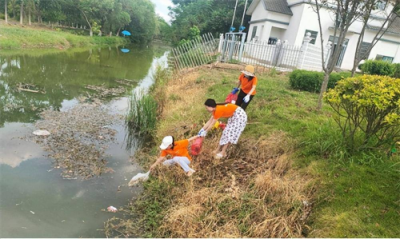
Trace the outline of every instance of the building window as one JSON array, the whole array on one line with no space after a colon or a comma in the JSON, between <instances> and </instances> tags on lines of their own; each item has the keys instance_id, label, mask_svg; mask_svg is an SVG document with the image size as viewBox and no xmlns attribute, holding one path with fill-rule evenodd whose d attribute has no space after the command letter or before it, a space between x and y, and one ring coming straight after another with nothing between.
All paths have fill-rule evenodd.
<instances>
[{"instance_id":1,"label":"building window","mask_svg":"<svg viewBox=\"0 0 400 239\"><path fill-rule=\"evenodd\" d=\"M375 59L378 60L386 61L390 63L392 63L394 59L394 57L385 56L381 55L377 55Z\"/></svg>"},{"instance_id":2,"label":"building window","mask_svg":"<svg viewBox=\"0 0 400 239\"><path fill-rule=\"evenodd\" d=\"M342 45L340 49L340 54L338 59L336 63L337 68L338 67L341 67L342 62L344 58L344 57L347 47L349 40L350 39L345 38ZM340 38L332 36L329 37L329 41L332 42L332 51L335 51L336 47L339 47L337 46L338 40Z\"/></svg>"},{"instance_id":3,"label":"building window","mask_svg":"<svg viewBox=\"0 0 400 239\"><path fill-rule=\"evenodd\" d=\"M311 34L311 39L310 43L315 45L316 40L318 33L317 31L307 30L306 29L304 36L305 37L308 32Z\"/></svg>"},{"instance_id":4,"label":"building window","mask_svg":"<svg viewBox=\"0 0 400 239\"><path fill-rule=\"evenodd\" d=\"M361 45L360 51L359 53L361 57L362 60L364 60L368 58L367 51L368 49L371 45L371 43L366 42L362 42Z\"/></svg>"},{"instance_id":5,"label":"building window","mask_svg":"<svg viewBox=\"0 0 400 239\"><path fill-rule=\"evenodd\" d=\"M257 30L257 26L254 26L252 32L251 41L253 41L253 40L256 36Z\"/></svg>"}]
</instances>

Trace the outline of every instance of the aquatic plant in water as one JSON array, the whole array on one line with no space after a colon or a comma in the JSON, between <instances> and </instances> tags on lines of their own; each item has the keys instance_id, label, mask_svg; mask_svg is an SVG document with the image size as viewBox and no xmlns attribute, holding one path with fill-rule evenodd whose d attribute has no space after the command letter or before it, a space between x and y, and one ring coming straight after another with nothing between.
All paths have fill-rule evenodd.
<instances>
[{"instance_id":1,"label":"aquatic plant in water","mask_svg":"<svg viewBox=\"0 0 400 239\"><path fill-rule=\"evenodd\" d=\"M135 136L138 135L148 136L151 135L156 126L157 116L157 103L154 98L150 95L144 95L142 92L137 94L133 94L130 99L129 106L129 110L125 120L125 124L127 132L127 148L131 148L135 143Z\"/></svg>"}]
</instances>

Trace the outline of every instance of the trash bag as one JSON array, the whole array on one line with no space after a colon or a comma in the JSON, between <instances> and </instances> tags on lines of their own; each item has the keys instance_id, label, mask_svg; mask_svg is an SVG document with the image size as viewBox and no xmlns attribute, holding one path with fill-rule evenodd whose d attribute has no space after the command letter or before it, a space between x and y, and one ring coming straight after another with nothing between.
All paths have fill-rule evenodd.
<instances>
[{"instance_id":1,"label":"trash bag","mask_svg":"<svg viewBox=\"0 0 400 239\"><path fill-rule=\"evenodd\" d=\"M233 94L232 92L228 94L225 100L225 103L230 103L234 104L236 101L238 96L237 94Z\"/></svg>"},{"instance_id":2,"label":"trash bag","mask_svg":"<svg viewBox=\"0 0 400 239\"><path fill-rule=\"evenodd\" d=\"M149 178L150 171L146 172L148 173L139 173L133 177L132 178L129 182L128 184L129 186L133 186L142 181L147 181Z\"/></svg>"},{"instance_id":3,"label":"trash bag","mask_svg":"<svg viewBox=\"0 0 400 239\"><path fill-rule=\"evenodd\" d=\"M201 150L202 145L204 138L205 137L200 137L196 138L191 147L191 154L195 156L199 154Z\"/></svg>"}]
</instances>

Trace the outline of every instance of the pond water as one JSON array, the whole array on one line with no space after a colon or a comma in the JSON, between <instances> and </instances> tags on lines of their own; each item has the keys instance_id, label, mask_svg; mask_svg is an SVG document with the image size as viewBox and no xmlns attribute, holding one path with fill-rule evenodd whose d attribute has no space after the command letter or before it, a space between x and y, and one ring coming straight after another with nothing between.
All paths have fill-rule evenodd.
<instances>
[{"instance_id":1,"label":"pond water","mask_svg":"<svg viewBox=\"0 0 400 239\"><path fill-rule=\"evenodd\" d=\"M140 89L147 89L153 82L152 75L157 65L167 65L167 53L165 48L153 46L138 48L124 46L131 51L125 53L118 47L88 49L52 50L32 50L20 52L0 51L0 237L104 237L103 228L104 222L116 215L103 210L111 205L117 207L126 205L129 200L141 192L141 187L129 188L127 184L130 178L142 170L136 165L131 163L129 159L135 150L127 150L124 139L126 135L123 123L112 125L117 131L115 139L106 151L107 166L116 172L103 174L87 180L68 180L60 176L61 170L54 167L54 161L42 147L29 139L35 129L35 122L40 119L39 113L45 109L65 111L79 104L79 96L96 96L101 93L85 88L89 85L104 88L124 88L126 93L104 95L101 100L109 113L125 115L128 107L129 96ZM18 88L28 89L19 92Z\"/></svg>"}]
</instances>

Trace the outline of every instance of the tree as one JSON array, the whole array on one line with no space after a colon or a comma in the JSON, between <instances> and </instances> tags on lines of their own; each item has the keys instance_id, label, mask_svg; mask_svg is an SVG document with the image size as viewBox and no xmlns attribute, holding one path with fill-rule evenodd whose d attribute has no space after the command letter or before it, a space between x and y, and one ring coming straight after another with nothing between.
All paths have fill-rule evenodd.
<instances>
[{"instance_id":1,"label":"tree","mask_svg":"<svg viewBox=\"0 0 400 239\"><path fill-rule=\"evenodd\" d=\"M201 34L210 32L214 34L229 32L236 2L236 0L227 0L223 1L217 0L173 0L175 7L170 8L170 15L172 19L172 42L177 43L182 39L188 39L191 27L197 26ZM241 14L243 14L245 4L245 0L239 0L237 6L236 15L234 19L234 26L238 29L241 22ZM245 27L248 27L248 23L250 16L246 16L244 22Z\"/></svg>"},{"instance_id":2,"label":"tree","mask_svg":"<svg viewBox=\"0 0 400 239\"><path fill-rule=\"evenodd\" d=\"M31 16L32 12L36 11L35 10L35 4L34 0L27 0L26 8L28 11L28 25L31 25Z\"/></svg>"},{"instance_id":3,"label":"tree","mask_svg":"<svg viewBox=\"0 0 400 239\"><path fill-rule=\"evenodd\" d=\"M127 25L131 22L131 17L129 13L126 10L122 0L115 0L113 4L113 7L106 18L106 22L105 22L103 27L108 26L107 30L110 32L110 37L115 30L117 36L118 35L121 29L121 28Z\"/></svg>"},{"instance_id":4,"label":"tree","mask_svg":"<svg viewBox=\"0 0 400 239\"><path fill-rule=\"evenodd\" d=\"M354 76L356 69L361 61L367 58L373 48L382 37L390 28L393 23L397 20L399 20L400 8L400 0L393 2L388 1L387 4L393 4L391 10L387 13L383 11L382 15L386 15L386 16L382 24L378 29L371 43L367 44L367 46L363 48L363 42L366 31L367 26L371 18L371 14L373 10L376 10L376 5L382 3L382 0L366 0L363 7L362 11L361 18L363 24L357 43L353 65L352 72L352 76Z\"/></svg>"},{"instance_id":5,"label":"tree","mask_svg":"<svg viewBox=\"0 0 400 239\"><path fill-rule=\"evenodd\" d=\"M157 15L156 27L155 36L153 36L157 39L169 41L171 37L172 32L172 28L171 27L161 16Z\"/></svg>"},{"instance_id":6,"label":"tree","mask_svg":"<svg viewBox=\"0 0 400 239\"><path fill-rule=\"evenodd\" d=\"M362 0L323 0L321 1L315 0L315 10L317 14L320 31L322 68L324 72L324 79L322 83L317 106L317 110L320 110L322 108L323 96L326 91L329 79L329 76L335 67L341 53L346 34L350 26L354 21L358 19L362 5ZM333 37L336 47L332 47L332 49L329 53L327 60L325 62L323 31L322 32L321 13L326 10L333 13L335 25L334 26L334 32Z\"/></svg>"},{"instance_id":7,"label":"tree","mask_svg":"<svg viewBox=\"0 0 400 239\"><path fill-rule=\"evenodd\" d=\"M8 19L7 6L7 0L5 0L5 22L8 23Z\"/></svg>"},{"instance_id":8,"label":"tree","mask_svg":"<svg viewBox=\"0 0 400 239\"><path fill-rule=\"evenodd\" d=\"M130 37L131 41L137 43L147 43L151 41L154 35L156 28L156 17L154 4L149 0L124 0L123 3L125 11L126 11L130 14L131 22L127 25L125 29L131 32L132 35Z\"/></svg>"},{"instance_id":9,"label":"tree","mask_svg":"<svg viewBox=\"0 0 400 239\"><path fill-rule=\"evenodd\" d=\"M23 10L24 0L21 0L20 5L20 24L23 25Z\"/></svg>"}]
</instances>

